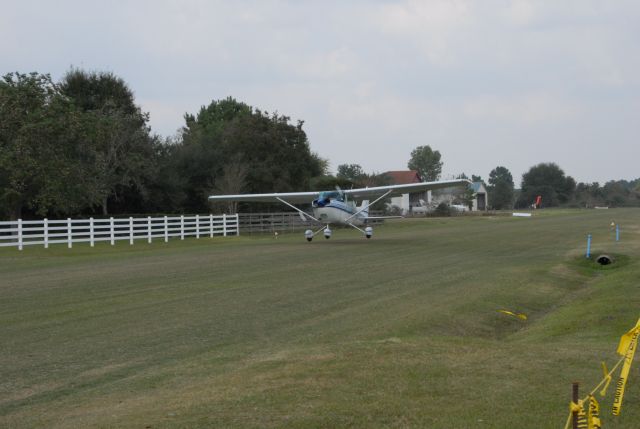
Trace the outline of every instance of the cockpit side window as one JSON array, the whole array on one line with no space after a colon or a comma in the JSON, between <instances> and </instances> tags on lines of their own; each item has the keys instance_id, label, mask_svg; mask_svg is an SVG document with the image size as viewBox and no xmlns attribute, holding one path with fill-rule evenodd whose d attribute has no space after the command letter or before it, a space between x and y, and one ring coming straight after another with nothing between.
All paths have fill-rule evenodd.
<instances>
[{"instance_id":1,"label":"cockpit side window","mask_svg":"<svg viewBox=\"0 0 640 429\"><path fill-rule=\"evenodd\" d=\"M347 199L345 197L342 193L335 191L325 191L327 192L322 192L319 194L319 198L325 200L329 199L330 200L335 200L343 202Z\"/></svg>"}]
</instances>

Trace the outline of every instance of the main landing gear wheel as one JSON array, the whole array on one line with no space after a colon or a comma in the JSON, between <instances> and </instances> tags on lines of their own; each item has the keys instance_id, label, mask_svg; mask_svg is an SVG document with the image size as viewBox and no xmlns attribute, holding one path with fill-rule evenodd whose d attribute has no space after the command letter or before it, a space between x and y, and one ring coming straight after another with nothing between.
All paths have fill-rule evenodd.
<instances>
[{"instance_id":1,"label":"main landing gear wheel","mask_svg":"<svg viewBox=\"0 0 640 429\"><path fill-rule=\"evenodd\" d=\"M328 226L327 228L325 228L323 232L324 236L326 239L330 239L332 235L332 233L331 228L330 230Z\"/></svg>"},{"instance_id":2,"label":"main landing gear wheel","mask_svg":"<svg viewBox=\"0 0 640 429\"><path fill-rule=\"evenodd\" d=\"M313 237L314 236L313 231L308 229L309 230L306 230L304 234L307 241L310 242L312 241Z\"/></svg>"},{"instance_id":3,"label":"main landing gear wheel","mask_svg":"<svg viewBox=\"0 0 640 429\"><path fill-rule=\"evenodd\" d=\"M373 228L369 226L365 228L365 235L367 239L370 239L372 237L373 233Z\"/></svg>"}]
</instances>

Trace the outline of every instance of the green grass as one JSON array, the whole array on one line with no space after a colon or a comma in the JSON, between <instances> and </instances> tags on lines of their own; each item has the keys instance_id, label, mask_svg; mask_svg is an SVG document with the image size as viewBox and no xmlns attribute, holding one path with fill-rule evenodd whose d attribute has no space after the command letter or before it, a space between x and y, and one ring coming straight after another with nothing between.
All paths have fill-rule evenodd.
<instances>
[{"instance_id":1,"label":"green grass","mask_svg":"<svg viewBox=\"0 0 640 429\"><path fill-rule=\"evenodd\" d=\"M332 240L317 239L307 244L301 233L273 236L254 236L146 243L67 247L0 249L0 427L132 427L136 428L231 427L294 427L562 428L565 422L572 381L581 380L583 391L600 381L600 361L615 362L618 339L640 316L640 210L597 210L537 211L533 218L467 217L404 220L376 228L375 237L368 242L351 230L335 230ZM605 428L636 428L640 426L640 364L633 365L620 417L610 416L613 390L601 401ZM616 265L603 270L583 258L587 232L593 234L594 255L605 253L616 255ZM621 241L616 244L609 226L612 219L621 224ZM502 314L500 308L525 313L527 322Z\"/></svg>"}]
</instances>

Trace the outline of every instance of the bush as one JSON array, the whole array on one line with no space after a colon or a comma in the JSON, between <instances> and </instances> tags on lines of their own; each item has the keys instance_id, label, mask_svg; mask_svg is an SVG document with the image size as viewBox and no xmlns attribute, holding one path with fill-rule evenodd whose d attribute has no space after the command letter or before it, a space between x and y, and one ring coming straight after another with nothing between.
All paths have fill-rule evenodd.
<instances>
[{"instance_id":1,"label":"bush","mask_svg":"<svg viewBox=\"0 0 640 429\"><path fill-rule=\"evenodd\" d=\"M434 215L437 216L451 216L451 208L447 203L443 202L438 205L434 211Z\"/></svg>"}]
</instances>

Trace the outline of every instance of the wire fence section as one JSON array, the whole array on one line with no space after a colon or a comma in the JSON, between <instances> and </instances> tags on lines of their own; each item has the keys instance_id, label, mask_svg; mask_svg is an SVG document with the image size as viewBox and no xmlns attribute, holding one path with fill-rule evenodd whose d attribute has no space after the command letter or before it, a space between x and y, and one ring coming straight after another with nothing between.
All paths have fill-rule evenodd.
<instances>
[{"instance_id":1,"label":"wire fence section","mask_svg":"<svg viewBox=\"0 0 640 429\"><path fill-rule=\"evenodd\" d=\"M233 215L206 215L129 218L81 219L51 220L28 220L4 221L0 222L0 247L17 247L21 251L25 245L43 245L46 249L51 244L66 244L70 249L74 243L89 243L93 247L96 242L106 241L113 245L115 241L128 240L131 245L136 240L147 240L150 244L153 239L161 239L167 242L169 238L204 237L239 235L239 219L237 214Z\"/></svg>"}]
</instances>

